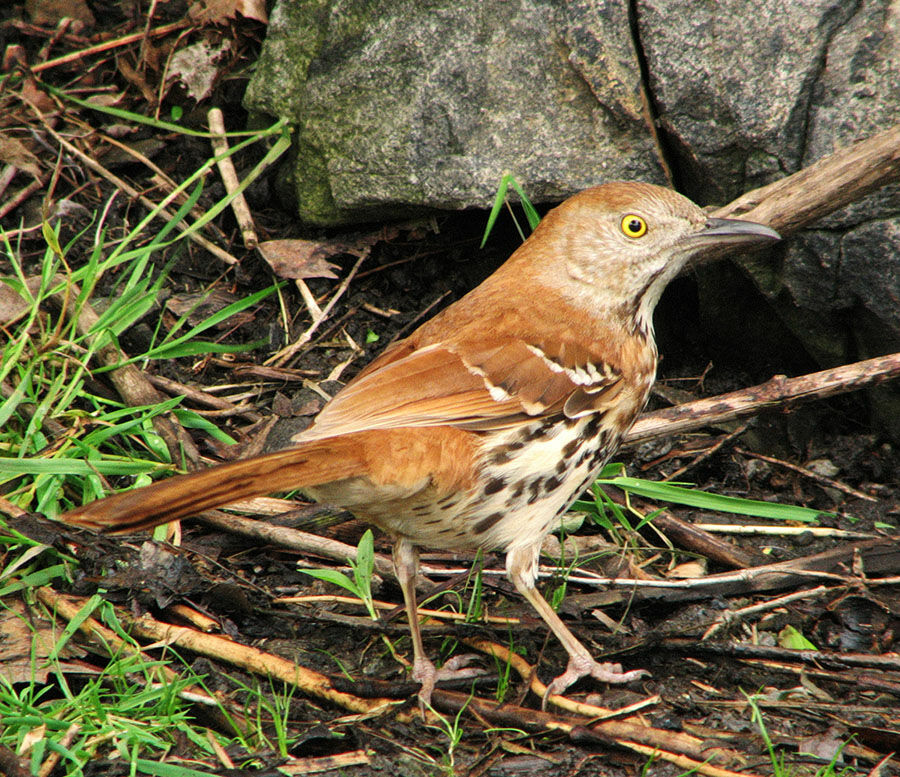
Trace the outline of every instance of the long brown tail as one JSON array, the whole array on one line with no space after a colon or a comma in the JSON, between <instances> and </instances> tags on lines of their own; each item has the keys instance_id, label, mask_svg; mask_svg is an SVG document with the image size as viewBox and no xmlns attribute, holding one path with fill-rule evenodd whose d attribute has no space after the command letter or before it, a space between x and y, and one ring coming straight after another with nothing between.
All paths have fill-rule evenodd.
<instances>
[{"instance_id":1,"label":"long brown tail","mask_svg":"<svg viewBox=\"0 0 900 777\"><path fill-rule=\"evenodd\" d=\"M65 513L60 520L66 523L96 530L121 533L141 530L244 499L296 488L310 487L362 474L365 470L357 441L351 435L344 438L333 438L301 444L295 447L167 479L148 486L105 498Z\"/></svg>"}]
</instances>

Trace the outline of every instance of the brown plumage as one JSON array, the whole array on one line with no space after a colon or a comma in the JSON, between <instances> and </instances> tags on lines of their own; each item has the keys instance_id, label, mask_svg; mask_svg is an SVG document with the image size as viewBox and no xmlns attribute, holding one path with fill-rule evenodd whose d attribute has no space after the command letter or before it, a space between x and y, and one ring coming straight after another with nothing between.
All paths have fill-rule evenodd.
<instances>
[{"instance_id":1,"label":"brown plumage","mask_svg":"<svg viewBox=\"0 0 900 777\"><path fill-rule=\"evenodd\" d=\"M295 447L167 480L72 510L62 520L103 531L126 531L144 528L249 497L298 487L317 500L344 507L395 537L394 558L410 621L414 652L413 676L422 682L421 699L427 702L438 674L424 652L415 613L414 579L419 546L447 549L497 548L506 552L508 575L559 638L571 657L566 671L549 686L556 694L584 675L610 682L626 682L644 673L596 662L534 588L541 538L602 467L644 405L655 375L657 357L651 315L663 288L691 258L722 242L765 242L779 238L774 231L752 222L710 219L689 200L667 189L644 184L612 183L577 194L552 211L507 262L477 288L378 357L327 404L312 426L296 438Z\"/></svg>"}]
</instances>

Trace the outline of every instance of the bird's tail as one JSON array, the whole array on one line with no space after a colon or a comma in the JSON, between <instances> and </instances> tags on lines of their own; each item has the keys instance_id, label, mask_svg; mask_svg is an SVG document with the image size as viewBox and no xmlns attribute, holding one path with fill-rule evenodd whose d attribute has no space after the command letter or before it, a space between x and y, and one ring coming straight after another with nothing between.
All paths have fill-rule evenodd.
<instances>
[{"instance_id":1,"label":"bird's tail","mask_svg":"<svg viewBox=\"0 0 900 777\"><path fill-rule=\"evenodd\" d=\"M210 468L206 470L173 477L145 487L107 497L65 513L59 520L69 524L101 531L123 533L141 530L245 499L297 488L311 487L356 476L365 473L360 451L351 436L347 438L332 438L300 444L295 447Z\"/></svg>"}]
</instances>

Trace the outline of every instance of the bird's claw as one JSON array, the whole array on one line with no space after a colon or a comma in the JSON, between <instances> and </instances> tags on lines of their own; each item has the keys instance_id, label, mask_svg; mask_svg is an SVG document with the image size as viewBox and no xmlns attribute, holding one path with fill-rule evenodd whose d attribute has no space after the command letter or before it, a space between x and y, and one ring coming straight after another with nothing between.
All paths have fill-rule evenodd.
<instances>
[{"instance_id":1,"label":"bird's claw","mask_svg":"<svg viewBox=\"0 0 900 777\"><path fill-rule=\"evenodd\" d=\"M597 680L611 684L624 684L650 675L649 671L642 669L633 670L625 672L619 663L600 663L589 656L573 655L570 658L565 672L554 679L547 687L542 700L542 709L545 709L550 696L562 694L569 687L580 679L589 676Z\"/></svg>"},{"instance_id":2,"label":"bird's claw","mask_svg":"<svg viewBox=\"0 0 900 777\"><path fill-rule=\"evenodd\" d=\"M482 668L467 666L478 657L478 654L461 654L448 659L438 670L428 658L415 659L412 674L412 679L422 684L418 695L420 709L424 717L425 711L431 704L431 697L436 684L443 681L469 679L483 675L487 671Z\"/></svg>"}]
</instances>

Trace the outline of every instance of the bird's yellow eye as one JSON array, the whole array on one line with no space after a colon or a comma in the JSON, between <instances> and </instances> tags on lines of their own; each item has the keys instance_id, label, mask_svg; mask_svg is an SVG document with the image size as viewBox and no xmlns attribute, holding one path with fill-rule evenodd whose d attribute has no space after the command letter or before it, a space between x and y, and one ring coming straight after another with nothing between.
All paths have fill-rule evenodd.
<instances>
[{"instance_id":1,"label":"bird's yellow eye","mask_svg":"<svg viewBox=\"0 0 900 777\"><path fill-rule=\"evenodd\" d=\"M628 238L639 238L646 234L648 227L646 221L641 217L635 214L626 214L621 221L621 230Z\"/></svg>"}]
</instances>

